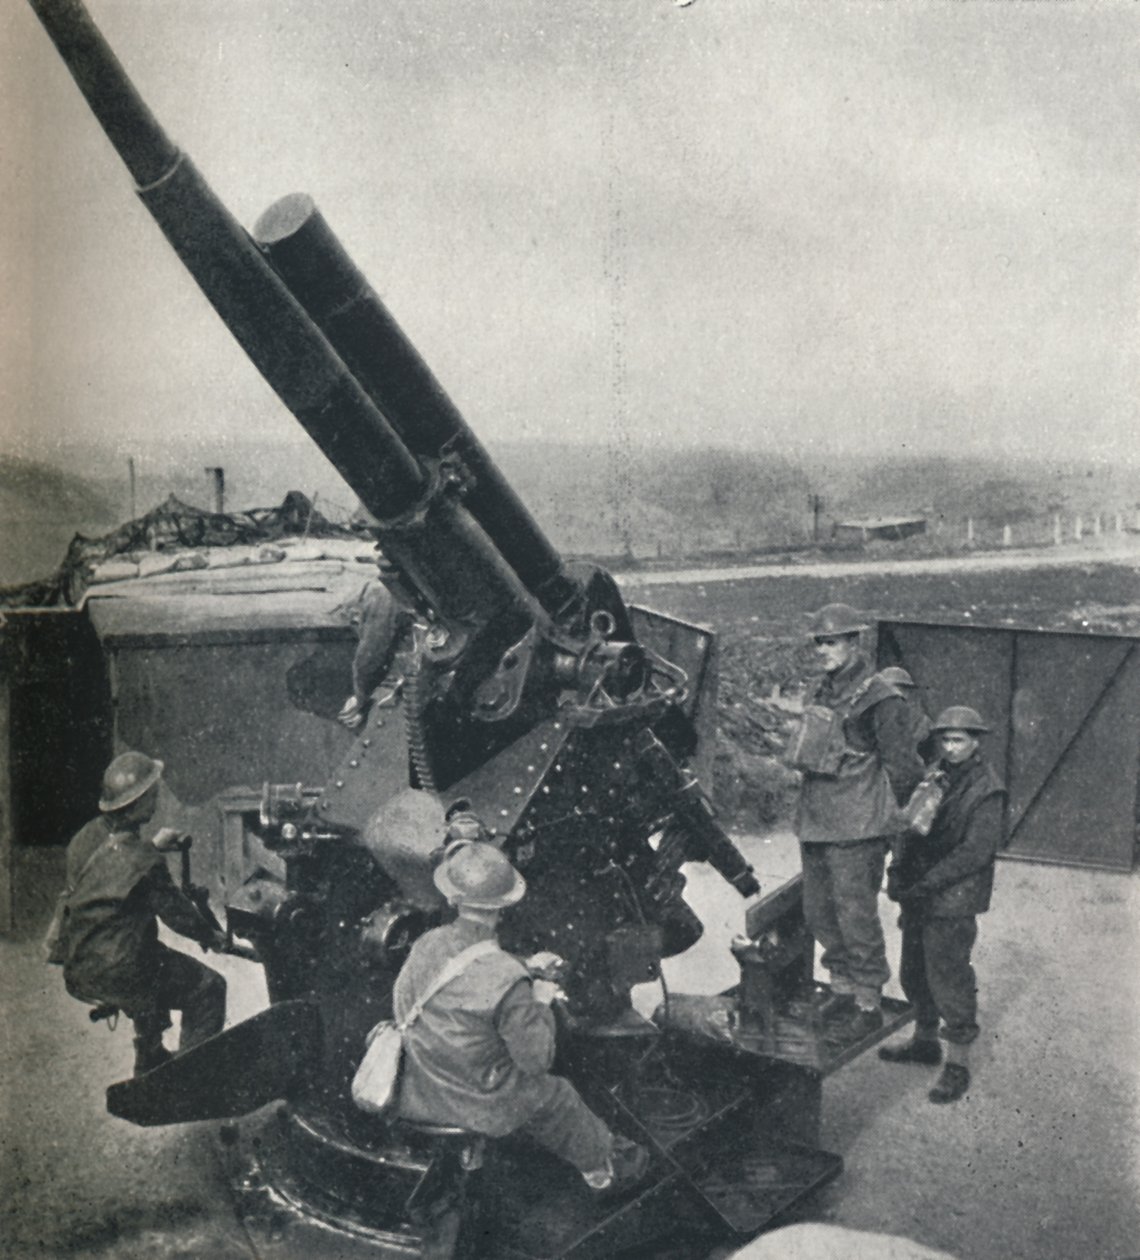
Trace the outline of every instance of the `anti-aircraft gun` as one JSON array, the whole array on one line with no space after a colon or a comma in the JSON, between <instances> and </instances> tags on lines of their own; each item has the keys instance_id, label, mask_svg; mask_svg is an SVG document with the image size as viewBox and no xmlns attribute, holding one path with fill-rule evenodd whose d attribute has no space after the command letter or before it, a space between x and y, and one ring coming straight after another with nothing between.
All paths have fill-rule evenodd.
<instances>
[{"instance_id":1,"label":"anti-aircraft gun","mask_svg":"<svg viewBox=\"0 0 1140 1260\"><path fill-rule=\"evenodd\" d=\"M688 763L697 751L695 721L712 639L707 631L627 605L604 569L565 564L308 198L290 195L272 206L248 235L159 126L78 0L29 0L136 183L138 195L244 350L375 518L383 583L415 617L413 662L402 687L379 699L333 779L318 788L267 786L250 843L264 857L226 897L232 947L264 965L271 1007L144 1077L109 1088L109 1110L142 1125L240 1116L279 1100L246 1185L373 1242L381 1254L448 1255L473 1239L472 1212L497 1256L609 1256L681 1229L746 1237L840 1167L838 1158L815 1149L821 1072L856 1050L833 1046L823 1060L810 1029L811 953L794 886L754 904L734 949L743 970L740 990L716 999L668 1000L657 1023L635 1013L629 992L698 939L702 926L683 898L682 863L705 860L744 898L760 892L751 868L721 828ZM446 912L430 877L446 810L475 810L528 881L528 896L503 917L501 941L520 956L550 949L568 961L560 1066L611 1124L652 1148L651 1177L642 1191L619 1205L588 1202L576 1180L534 1152L497 1151L480 1174L472 1136L380 1122L353 1109L348 1088L368 1029L391 1011L391 987L411 941ZM405 739L408 760L377 757L380 744Z\"/></svg>"}]
</instances>

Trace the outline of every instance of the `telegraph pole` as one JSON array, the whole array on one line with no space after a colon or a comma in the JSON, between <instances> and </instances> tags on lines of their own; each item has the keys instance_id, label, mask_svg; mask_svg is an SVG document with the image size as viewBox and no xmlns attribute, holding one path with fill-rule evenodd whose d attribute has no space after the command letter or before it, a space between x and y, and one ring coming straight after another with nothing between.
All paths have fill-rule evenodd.
<instances>
[{"instance_id":1,"label":"telegraph pole","mask_svg":"<svg viewBox=\"0 0 1140 1260\"><path fill-rule=\"evenodd\" d=\"M812 539L814 543L819 541L821 513L825 505L822 496L812 492L808 497L808 506L812 514Z\"/></svg>"},{"instance_id":2,"label":"telegraph pole","mask_svg":"<svg viewBox=\"0 0 1140 1260\"><path fill-rule=\"evenodd\" d=\"M213 478L214 498L214 512L221 516L224 512L225 490L224 467L207 466L204 471Z\"/></svg>"}]
</instances>

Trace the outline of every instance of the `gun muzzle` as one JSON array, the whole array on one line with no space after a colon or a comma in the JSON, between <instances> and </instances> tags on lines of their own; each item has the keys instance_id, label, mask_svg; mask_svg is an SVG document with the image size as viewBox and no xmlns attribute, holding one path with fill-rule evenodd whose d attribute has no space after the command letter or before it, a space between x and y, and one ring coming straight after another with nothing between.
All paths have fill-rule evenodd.
<instances>
[{"instance_id":1,"label":"gun muzzle","mask_svg":"<svg viewBox=\"0 0 1140 1260\"><path fill-rule=\"evenodd\" d=\"M566 573L558 553L414 347L307 194L291 194L271 205L256 223L253 234L288 287L413 454L421 460L438 460L445 455L457 455L472 478L464 491L464 504L524 586L550 616L559 621L582 598L580 588Z\"/></svg>"},{"instance_id":2,"label":"gun muzzle","mask_svg":"<svg viewBox=\"0 0 1140 1260\"><path fill-rule=\"evenodd\" d=\"M80 0L29 0L101 126L135 179L139 196L201 288L258 369L364 502L380 507L382 517L405 513L423 494L428 481L422 469L244 231L185 156L172 143L138 93ZM355 457L362 448L372 453L364 466Z\"/></svg>"}]
</instances>

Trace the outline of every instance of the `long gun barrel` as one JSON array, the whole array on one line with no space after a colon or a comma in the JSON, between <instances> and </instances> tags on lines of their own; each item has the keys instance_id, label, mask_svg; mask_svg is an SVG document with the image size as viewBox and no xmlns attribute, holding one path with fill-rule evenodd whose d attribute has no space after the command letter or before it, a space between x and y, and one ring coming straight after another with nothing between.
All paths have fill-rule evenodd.
<instances>
[{"instance_id":1,"label":"long gun barrel","mask_svg":"<svg viewBox=\"0 0 1140 1260\"><path fill-rule=\"evenodd\" d=\"M414 455L421 460L438 460L446 455L457 455L472 479L463 502L522 581L549 615L560 619L580 593L564 572L561 558L408 338L307 195L297 193L280 199L261 216L254 228L254 236L292 292Z\"/></svg>"},{"instance_id":2,"label":"long gun barrel","mask_svg":"<svg viewBox=\"0 0 1140 1260\"><path fill-rule=\"evenodd\" d=\"M187 157L169 140L79 0L29 0L96 117L135 180L138 195L224 321L271 386L328 454L343 476L368 503L383 504L385 517L407 510L424 490L425 478L421 468L322 337L316 337L311 322L246 233L215 196ZM344 456L361 444L370 443L376 458L364 467Z\"/></svg>"},{"instance_id":3,"label":"long gun barrel","mask_svg":"<svg viewBox=\"0 0 1140 1260\"><path fill-rule=\"evenodd\" d=\"M381 547L418 597L446 622L482 624L507 608L526 609L532 602L525 586L477 521L457 501L446 476L421 464L291 292L261 250L217 198L197 170L164 133L79 0L29 0L97 118L134 178L139 196L193 277L260 372L380 523ZM546 555L532 579L548 577L554 568Z\"/></svg>"}]
</instances>

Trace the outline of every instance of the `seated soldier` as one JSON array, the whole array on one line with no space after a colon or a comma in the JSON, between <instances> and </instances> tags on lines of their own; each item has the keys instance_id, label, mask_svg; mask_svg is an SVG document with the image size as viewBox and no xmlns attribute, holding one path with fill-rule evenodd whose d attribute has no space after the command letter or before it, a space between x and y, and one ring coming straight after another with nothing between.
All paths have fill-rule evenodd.
<instances>
[{"instance_id":1,"label":"seated soldier","mask_svg":"<svg viewBox=\"0 0 1140 1260\"><path fill-rule=\"evenodd\" d=\"M549 1072L555 1053L555 1019L549 1005L559 992L551 981L534 978L520 960L500 949L476 958L461 974L434 994L405 1034L398 1111L407 1120L455 1126L497 1138L520 1132L575 1166L593 1191L609 1193L629 1188L644 1176L649 1158L644 1148L615 1134L588 1108L570 1082ZM455 834L483 828L471 815L462 815L449 828L451 841L434 875L435 884L459 913L453 922L431 930L416 941L394 986L395 1017L401 1022L448 961L481 940L493 940L502 909L517 903L526 891L525 879L496 847L483 839L454 839Z\"/></svg>"},{"instance_id":2,"label":"seated soldier","mask_svg":"<svg viewBox=\"0 0 1140 1260\"><path fill-rule=\"evenodd\" d=\"M104 774L100 816L85 824L68 846L66 886L62 896L58 946L52 960L62 963L67 991L82 1002L117 1007L135 1023L135 1076L157 1067L171 1057L163 1045L163 1031L170 1026L170 1010L182 1011L179 1049L184 1050L221 1031L225 1021L226 983L221 975L192 958L159 943L156 918L205 947L222 948L226 939L173 882L162 851L178 842L178 833L164 827L148 843L139 831L155 814L163 763L131 750L114 759Z\"/></svg>"}]
</instances>

